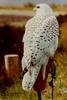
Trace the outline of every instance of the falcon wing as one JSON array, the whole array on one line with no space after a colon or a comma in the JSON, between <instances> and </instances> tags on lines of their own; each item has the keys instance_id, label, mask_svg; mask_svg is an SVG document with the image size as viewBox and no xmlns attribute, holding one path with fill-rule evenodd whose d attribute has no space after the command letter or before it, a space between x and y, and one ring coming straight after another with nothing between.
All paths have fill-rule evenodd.
<instances>
[{"instance_id":1,"label":"falcon wing","mask_svg":"<svg viewBox=\"0 0 67 100\"><path fill-rule=\"evenodd\" d=\"M32 50L31 55L31 59L34 64L38 64L37 63L41 58L43 55L46 55L50 57L51 56L53 56L57 48L58 44L58 39L59 31L58 33L59 28L58 27L58 23L55 17L49 17L51 18L46 18L48 19L44 20L44 22L43 22L41 27L36 29L34 33L34 37L33 42L34 40L32 47L31 52Z\"/></svg>"},{"instance_id":2,"label":"falcon wing","mask_svg":"<svg viewBox=\"0 0 67 100\"><path fill-rule=\"evenodd\" d=\"M36 65L40 60L43 55L45 55L46 57L46 55L50 57L51 56L53 56L57 48L58 42L58 34L59 36L58 28L58 24L56 19L53 15L52 17L46 18L47 19L43 21L42 26L35 29L32 34L33 34L33 36L30 34L29 33L29 37L28 41L25 41L25 46L24 44L25 48L24 52L26 56L26 58L24 55L23 60L23 64L25 61L25 63L27 67L27 68L31 66L32 63L32 66ZM31 39L32 36L34 38Z\"/></svg>"}]
</instances>

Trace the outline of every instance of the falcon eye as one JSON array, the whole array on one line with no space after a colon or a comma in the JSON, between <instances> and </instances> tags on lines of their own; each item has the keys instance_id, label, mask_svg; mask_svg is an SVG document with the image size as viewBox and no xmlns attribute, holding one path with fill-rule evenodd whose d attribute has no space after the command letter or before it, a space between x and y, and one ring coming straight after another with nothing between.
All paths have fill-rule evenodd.
<instances>
[{"instance_id":1,"label":"falcon eye","mask_svg":"<svg viewBox=\"0 0 67 100\"><path fill-rule=\"evenodd\" d=\"M40 8L40 6L37 6L37 8Z\"/></svg>"}]
</instances>

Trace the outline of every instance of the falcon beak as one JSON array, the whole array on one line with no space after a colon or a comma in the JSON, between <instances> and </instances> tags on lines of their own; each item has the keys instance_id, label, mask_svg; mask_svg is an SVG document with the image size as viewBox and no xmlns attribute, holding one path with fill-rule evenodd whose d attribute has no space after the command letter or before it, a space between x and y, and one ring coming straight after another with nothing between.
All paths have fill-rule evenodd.
<instances>
[{"instance_id":1,"label":"falcon beak","mask_svg":"<svg viewBox=\"0 0 67 100\"><path fill-rule=\"evenodd\" d=\"M37 9L36 6L35 8L33 8L34 13Z\"/></svg>"}]
</instances>

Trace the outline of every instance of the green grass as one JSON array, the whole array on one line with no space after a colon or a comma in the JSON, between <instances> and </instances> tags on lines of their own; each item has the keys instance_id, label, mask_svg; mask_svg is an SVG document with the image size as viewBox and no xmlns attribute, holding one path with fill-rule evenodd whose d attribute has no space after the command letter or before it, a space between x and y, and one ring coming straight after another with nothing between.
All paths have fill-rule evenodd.
<instances>
[{"instance_id":1,"label":"green grass","mask_svg":"<svg viewBox=\"0 0 67 100\"><path fill-rule=\"evenodd\" d=\"M57 53L55 57L56 57L56 69L57 67L56 80L54 82L54 87L55 85L54 90L54 100L67 100L67 55L65 53L61 54ZM13 85L9 88L0 90L0 100L37 100L37 93L33 90L29 91L31 92L26 92L22 90L22 80L18 80L20 81L15 81L15 84ZM42 90L42 100L51 100L51 88L48 84L48 83L47 81L46 88L43 92ZM49 74L48 81L50 80L50 76Z\"/></svg>"},{"instance_id":2,"label":"green grass","mask_svg":"<svg viewBox=\"0 0 67 100\"><path fill-rule=\"evenodd\" d=\"M23 91L21 85L22 87L22 81L20 79L18 82L13 85L9 88L7 86L7 89L4 89L0 90L0 100L38 100L36 99L37 97L36 93L32 91L28 92Z\"/></svg>"}]
</instances>

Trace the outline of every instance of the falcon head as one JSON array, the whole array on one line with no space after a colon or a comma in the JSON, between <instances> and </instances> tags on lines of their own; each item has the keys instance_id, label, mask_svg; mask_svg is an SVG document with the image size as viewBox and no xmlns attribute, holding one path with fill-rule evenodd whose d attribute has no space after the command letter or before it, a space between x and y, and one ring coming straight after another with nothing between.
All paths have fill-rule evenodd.
<instances>
[{"instance_id":1,"label":"falcon head","mask_svg":"<svg viewBox=\"0 0 67 100\"><path fill-rule=\"evenodd\" d=\"M37 4L33 10L35 11L37 15L43 15L48 16L53 15L53 12L51 8L48 4Z\"/></svg>"}]
</instances>

